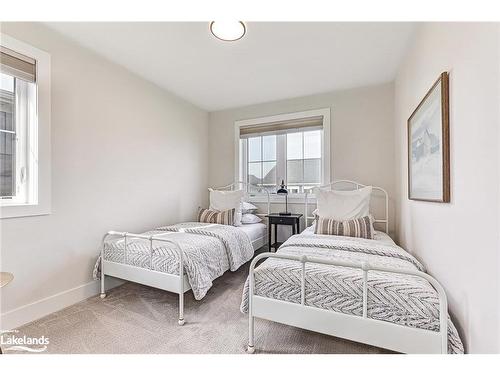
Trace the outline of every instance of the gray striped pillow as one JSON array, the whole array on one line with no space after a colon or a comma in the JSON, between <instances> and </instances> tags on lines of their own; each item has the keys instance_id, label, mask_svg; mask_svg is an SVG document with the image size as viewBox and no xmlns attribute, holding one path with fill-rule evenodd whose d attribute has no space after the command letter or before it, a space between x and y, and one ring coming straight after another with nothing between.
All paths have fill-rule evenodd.
<instances>
[{"instance_id":1,"label":"gray striped pillow","mask_svg":"<svg viewBox=\"0 0 500 375\"><path fill-rule=\"evenodd\" d=\"M222 211L214 210L209 209L199 208L198 213L198 222L211 223L229 225L234 225L234 218L235 208Z\"/></svg>"},{"instance_id":2,"label":"gray striped pillow","mask_svg":"<svg viewBox=\"0 0 500 375\"><path fill-rule=\"evenodd\" d=\"M371 215L362 217L361 218L344 221L339 221L329 218L322 218L316 215L316 224L314 233L317 234L336 235L343 236L356 237L369 239L373 239L374 230L373 225L373 218Z\"/></svg>"}]
</instances>

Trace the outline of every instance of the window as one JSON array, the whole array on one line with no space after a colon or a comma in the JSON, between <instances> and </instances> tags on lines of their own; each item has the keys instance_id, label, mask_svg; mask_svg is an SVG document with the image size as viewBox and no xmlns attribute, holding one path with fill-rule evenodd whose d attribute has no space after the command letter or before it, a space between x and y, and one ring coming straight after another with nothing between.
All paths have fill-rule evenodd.
<instances>
[{"instance_id":1,"label":"window","mask_svg":"<svg viewBox=\"0 0 500 375\"><path fill-rule=\"evenodd\" d=\"M286 179L289 193L303 193L308 189L321 185L321 131L317 130L315 131L309 131L286 134L286 148L287 152L286 175Z\"/></svg>"},{"instance_id":2,"label":"window","mask_svg":"<svg viewBox=\"0 0 500 375\"><path fill-rule=\"evenodd\" d=\"M6 35L1 35L0 51L0 196L1 218L46 214L50 212L50 56L46 53Z\"/></svg>"},{"instance_id":3,"label":"window","mask_svg":"<svg viewBox=\"0 0 500 375\"><path fill-rule=\"evenodd\" d=\"M270 118L240 121L236 123L238 140L237 144L239 157L237 175L240 181L266 187L271 193L276 191L276 187L284 180L290 194L302 194L313 188L329 181L329 120L329 110L321 110L289 115L298 117L285 119L279 119L286 115L274 116Z\"/></svg>"},{"instance_id":4,"label":"window","mask_svg":"<svg viewBox=\"0 0 500 375\"><path fill-rule=\"evenodd\" d=\"M36 86L34 82L29 82L12 75L0 73L0 176L1 180L0 187L0 196L2 203L15 204L37 204L35 163L37 158L35 141L36 137Z\"/></svg>"},{"instance_id":5,"label":"window","mask_svg":"<svg viewBox=\"0 0 500 375\"><path fill-rule=\"evenodd\" d=\"M277 164L276 135L270 135L268 136L263 136L248 138L248 167L247 182L255 185L271 187L276 185L276 166Z\"/></svg>"}]
</instances>

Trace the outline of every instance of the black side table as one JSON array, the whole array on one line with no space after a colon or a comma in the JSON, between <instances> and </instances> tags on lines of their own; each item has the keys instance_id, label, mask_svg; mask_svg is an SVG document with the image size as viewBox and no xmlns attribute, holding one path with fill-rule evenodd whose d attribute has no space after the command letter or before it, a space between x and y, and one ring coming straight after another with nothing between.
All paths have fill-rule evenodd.
<instances>
[{"instance_id":1,"label":"black side table","mask_svg":"<svg viewBox=\"0 0 500 375\"><path fill-rule=\"evenodd\" d=\"M285 225L292 226L292 234L300 233L300 218L304 215L300 214L282 215L278 213L272 213L266 216L268 219L268 237L269 251L271 252L273 247L275 251L280 247L282 243L277 241L277 229L278 225ZM274 233L275 243L271 243L272 239L272 227L274 224Z\"/></svg>"}]
</instances>

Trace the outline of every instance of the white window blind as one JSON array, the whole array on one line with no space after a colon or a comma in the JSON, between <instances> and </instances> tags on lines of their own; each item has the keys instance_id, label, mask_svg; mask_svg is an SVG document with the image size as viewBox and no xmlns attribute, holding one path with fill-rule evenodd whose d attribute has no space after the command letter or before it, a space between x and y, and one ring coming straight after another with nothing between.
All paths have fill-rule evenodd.
<instances>
[{"instance_id":1,"label":"white window blind","mask_svg":"<svg viewBox=\"0 0 500 375\"><path fill-rule=\"evenodd\" d=\"M251 137L269 135L276 135L297 132L316 130L321 130L323 127L323 116L315 116L313 117L303 118L291 120L266 123L256 125L244 126L240 127L240 138L243 139Z\"/></svg>"},{"instance_id":2,"label":"white window blind","mask_svg":"<svg viewBox=\"0 0 500 375\"><path fill-rule=\"evenodd\" d=\"M0 45L0 72L16 78L21 79L28 82L36 82L36 62L34 59L21 54Z\"/></svg>"}]
</instances>

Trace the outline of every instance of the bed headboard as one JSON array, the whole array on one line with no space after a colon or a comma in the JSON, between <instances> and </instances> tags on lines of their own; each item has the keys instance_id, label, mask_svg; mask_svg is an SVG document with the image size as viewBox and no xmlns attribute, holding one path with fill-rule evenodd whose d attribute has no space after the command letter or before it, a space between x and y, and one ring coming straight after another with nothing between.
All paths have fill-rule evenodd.
<instances>
[{"instance_id":1,"label":"bed headboard","mask_svg":"<svg viewBox=\"0 0 500 375\"><path fill-rule=\"evenodd\" d=\"M244 190L246 195L250 195L252 191L260 194L264 193L267 199L267 215L271 214L270 213L270 194L268 190L264 187L256 185L243 182L234 182L230 184L222 187L212 188L214 190L223 190L221 191L227 190L231 191L232 190L236 190L240 189Z\"/></svg>"},{"instance_id":2,"label":"bed headboard","mask_svg":"<svg viewBox=\"0 0 500 375\"><path fill-rule=\"evenodd\" d=\"M389 233L389 219L388 194L386 190L380 187L372 186L372 197L376 196L378 199L381 195L384 200L384 205L382 209L383 214L379 215L374 215L375 223L384 224L385 233ZM366 186L368 186L355 181L347 180L336 180L331 183L315 188L318 189L343 190L357 190ZM305 200L305 208L304 213L306 228L308 225L308 220L314 219L314 217L310 216L309 217L308 204L316 205L316 203L308 203L308 193L306 193ZM342 187L344 188L334 189L337 187Z\"/></svg>"}]
</instances>

